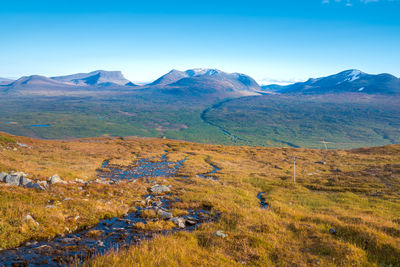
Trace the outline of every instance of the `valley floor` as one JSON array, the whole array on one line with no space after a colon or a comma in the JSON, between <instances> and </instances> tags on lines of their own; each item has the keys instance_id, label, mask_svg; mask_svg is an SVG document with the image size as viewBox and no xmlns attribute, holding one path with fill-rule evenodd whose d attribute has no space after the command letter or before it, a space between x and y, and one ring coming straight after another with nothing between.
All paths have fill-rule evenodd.
<instances>
[{"instance_id":1,"label":"valley floor","mask_svg":"<svg viewBox=\"0 0 400 267\"><path fill-rule=\"evenodd\" d=\"M321 150L210 145L152 138L93 138L62 141L48 141L0 134L0 172L18 171L26 173L33 182L41 184L57 173L64 182L45 186L45 190L9 185L0 181L0 249L6 250L24 245L28 242L47 240L74 232L84 231L104 218L121 217L142 208L147 211L139 214L143 221L131 225L135 231L151 233L152 238L133 246L85 260L83 264L89 266L334 266L342 265L367 266L400 266L400 145L352 150ZM175 223L154 210L154 203L164 198L173 200L167 210L174 217L187 218L191 210L204 210L217 219L202 224L192 231L180 231L164 235L162 231L176 228ZM137 170L143 159L162 164L164 154L168 162L181 162L182 166L171 176L169 171L143 176L116 183L110 182L110 165L125 171ZM142 201L155 184L171 188L169 194L161 193L155 200ZM296 157L296 184L293 183L292 157Z\"/></svg>"}]
</instances>

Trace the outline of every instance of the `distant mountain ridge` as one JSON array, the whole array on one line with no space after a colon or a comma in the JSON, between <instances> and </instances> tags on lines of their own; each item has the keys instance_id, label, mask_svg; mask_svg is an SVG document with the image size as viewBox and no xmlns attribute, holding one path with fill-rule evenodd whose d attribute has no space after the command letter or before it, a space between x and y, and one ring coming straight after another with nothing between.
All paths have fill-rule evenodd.
<instances>
[{"instance_id":1,"label":"distant mountain ridge","mask_svg":"<svg viewBox=\"0 0 400 267\"><path fill-rule=\"evenodd\" d=\"M191 69L185 71L173 70L162 76L150 84L150 86L165 87L165 92L168 92L176 94L186 94L199 95L203 94L220 95L232 96L233 97L251 95L258 95L261 88L253 78L244 74L236 73L228 73L215 69L210 69L197 68Z\"/></svg>"},{"instance_id":2,"label":"distant mountain ridge","mask_svg":"<svg viewBox=\"0 0 400 267\"><path fill-rule=\"evenodd\" d=\"M87 85L91 86L98 85L110 85L112 84L124 86L130 86L135 85L132 83L123 76L122 72L118 71L110 71L98 70L88 73L81 73L63 76L51 77L51 79L61 82L66 83L82 86L87 86Z\"/></svg>"},{"instance_id":3,"label":"distant mountain ridge","mask_svg":"<svg viewBox=\"0 0 400 267\"><path fill-rule=\"evenodd\" d=\"M14 94L58 95L69 94L90 95L101 91L116 94L121 91L129 92L133 90L139 93L152 94L156 97L162 95L178 96L182 97L187 96L195 97L204 96L221 99L227 98L265 94L325 94L348 93L383 94L400 94L400 79L390 74L371 75L357 70L349 70L325 77L312 78L307 81L284 86L274 84L260 86L254 79L247 75L239 73L227 73L217 69L195 68L184 71L172 70L151 83L139 86L126 79L120 71L109 71L99 70L87 73L80 73L62 76L48 77L37 75L25 76L15 80L0 78L0 92Z\"/></svg>"},{"instance_id":4,"label":"distant mountain ridge","mask_svg":"<svg viewBox=\"0 0 400 267\"><path fill-rule=\"evenodd\" d=\"M386 74L386 73L374 75L365 73L358 70L352 69L341 72L337 74L318 78L311 78L305 82L296 83L288 86L276 87L277 91L280 93L294 93L311 94L344 93L355 93L378 94L400 94L400 79L390 74Z\"/></svg>"}]
</instances>

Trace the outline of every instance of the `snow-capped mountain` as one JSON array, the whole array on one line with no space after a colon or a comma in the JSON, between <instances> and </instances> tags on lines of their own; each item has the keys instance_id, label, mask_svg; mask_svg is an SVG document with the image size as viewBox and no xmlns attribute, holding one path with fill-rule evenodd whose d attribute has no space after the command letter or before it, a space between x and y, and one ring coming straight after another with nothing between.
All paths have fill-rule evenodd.
<instances>
[{"instance_id":1,"label":"snow-capped mountain","mask_svg":"<svg viewBox=\"0 0 400 267\"><path fill-rule=\"evenodd\" d=\"M281 88L279 92L282 93L296 93L315 94L336 93L355 92L353 93L360 92L370 94L395 94L400 93L400 79L390 74L383 74L373 75L362 72L358 70L347 70L337 74L325 77L317 78L311 78L305 82L297 83Z\"/></svg>"},{"instance_id":2,"label":"snow-capped mountain","mask_svg":"<svg viewBox=\"0 0 400 267\"><path fill-rule=\"evenodd\" d=\"M215 69L206 69L197 68L191 69L185 71L173 70L151 83L150 86L165 87L166 92L171 92L183 94L208 94L233 96L248 95L257 95L261 89L257 82L252 78L244 74L236 73L228 73Z\"/></svg>"}]
</instances>

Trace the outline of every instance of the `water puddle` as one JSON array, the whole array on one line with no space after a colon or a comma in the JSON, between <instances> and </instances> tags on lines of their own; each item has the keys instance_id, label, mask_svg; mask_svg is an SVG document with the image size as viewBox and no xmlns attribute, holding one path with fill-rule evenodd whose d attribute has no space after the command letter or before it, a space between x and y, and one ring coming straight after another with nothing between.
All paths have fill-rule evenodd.
<instances>
[{"instance_id":1,"label":"water puddle","mask_svg":"<svg viewBox=\"0 0 400 267\"><path fill-rule=\"evenodd\" d=\"M28 128L35 127L51 127L51 125L49 124L40 124L36 125L29 125L23 126Z\"/></svg>"},{"instance_id":2,"label":"water puddle","mask_svg":"<svg viewBox=\"0 0 400 267\"><path fill-rule=\"evenodd\" d=\"M209 179L217 180L217 177L213 176L213 174L217 172L217 171L221 169L219 168L214 165L210 163L209 164L212 168L213 166L213 170L210 172L202 174L198 174L198 176L202 178Z\"/></svg>"},{"instance_id":3,"label":"water puddle","mask_svg":"<svg viewBox=\"0 0 400 267\"><path fill-rule=\"evenodd\" d=\"M107 169L107 171L102 170L98 172L100 178L107 178L112 180L116 180L120 179L129 180L142 178L149 177L171 177L175 176L178 170L182 165L185 159L177 162L171 162L166 160L166 153L161 158L161 162L153 162L148 159L142 159L137 162L134 166L126 168L122 168L116 165L110 165L108 161L104 161L102 165L102 169Z\"/></svg>"},{"instance_id":4,"label":"water puddle","mask_svg":"<svg viewBox=\"0 0 400 267\"><path fill-rule=\"evenodd\" d=\"M260 206L264 209L266 209L270 206L269 205L266 201L265 196L264 198L265 192L260 192L259 194L258 192L257 198L261 201L259 202Z\"/></svg>"}]
</instances>

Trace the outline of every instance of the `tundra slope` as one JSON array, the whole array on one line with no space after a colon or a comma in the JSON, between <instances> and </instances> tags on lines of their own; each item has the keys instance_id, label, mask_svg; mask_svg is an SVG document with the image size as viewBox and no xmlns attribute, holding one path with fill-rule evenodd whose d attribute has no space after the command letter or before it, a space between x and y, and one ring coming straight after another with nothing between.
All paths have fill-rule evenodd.
<instances>
[{"instance_id":1,"label":"tundra slope","mask_svg":"<svg viewBox=\"0 0 400 267\"><path fill-rule=\"evenodd\" d=\"M95 138L59 141L47 141L1 134L0 172L22 171L34 180L45 180L57 172L63 180L74 182L76 178L86 181L94 181L83 186L79 183L57 184L44 191L12 186L0 186L0 238L0 247L11 248L29 241L68 233L66 229L82 229L96 224L103 218L119 216L129 211L148 193L145 179L139 179L134 184L126 181L116 184L106 184L95 182L99 168L106 159L113 166L128 170L143 158L153 158L156 163L167 150L167 160L175 162L185 160L174 178L153 177L149 179L159 184L170 184L180 201L172 204L171 213L175 216L185 216L188 209L206 208L221 213L218 221L203 225L193 232L180 232L172 235L155 237L138 245L96 258L86 264L90 266L173 266L177 265L194 266L248 265L261 266L317 266L352 265L357 266L398 265L400 256L399 236L400 226L399 180L400 170L400 145L354 150L320 150L226 146L199 144L181 141L143 138ZM170 225L162 221L142 225L149 231L167 229ZM297 184L292 184L292 157L297 157ZM213 171L214 166L219 169L211 175L217 179L205 179L196 175ZM258 196L261 191L263 203L268 203L268 208L264 209L260 206ZM146 218L157 218L157 214L146 212ZM38 225L23 219L31 215Z\"/></svg>"}]
</instances>

